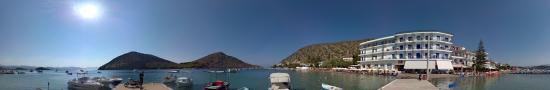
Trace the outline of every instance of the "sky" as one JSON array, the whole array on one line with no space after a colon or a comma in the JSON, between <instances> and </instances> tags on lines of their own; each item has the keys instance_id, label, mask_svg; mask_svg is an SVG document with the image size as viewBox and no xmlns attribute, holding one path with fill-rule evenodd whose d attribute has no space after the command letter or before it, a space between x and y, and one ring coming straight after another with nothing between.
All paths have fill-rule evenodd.
<instances>
[{"instance_id":1,"label":"sky","mask_svg":"<svg viewBox=\"0 0 550 90\"><path fill-rule=\"evenodd\" d=\"M550 12L549 0L462 0L458 1L450 0L0 0L0 65L24 65L61 67L66 66L91 67L99 67L117 56L132 51L150 54L179 63L194 60L214 52L222 51L249 63L265 66L276 64L300 48L310 44L370 38L378 38L390 35L402 31L423 30L428 29L453 33L454 44L464 46L471 50L477 49L479 41L483 40L490 58L498 62L522 66L531 65L550 64L546 56L550 55ZM92 5L91 10L89 7L81 8L87 5Z\"/></svg>"}]
</instances>

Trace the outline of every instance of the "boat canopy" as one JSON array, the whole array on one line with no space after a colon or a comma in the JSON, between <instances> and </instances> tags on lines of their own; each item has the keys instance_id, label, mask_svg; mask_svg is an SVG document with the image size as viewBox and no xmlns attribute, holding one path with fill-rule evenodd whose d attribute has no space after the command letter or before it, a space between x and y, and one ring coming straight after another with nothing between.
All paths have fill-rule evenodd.
<instances>
[{"instance_id":1,"label":"boat canopy","mask_svg":"<svg viewBox=\"0 0 550 90\"><path fill-rule=\"evenodd\" d=\"M271 83L277 83L290 82L290 78L288 73L272 73L270 76Z\"/></svg>"}]
</instances>

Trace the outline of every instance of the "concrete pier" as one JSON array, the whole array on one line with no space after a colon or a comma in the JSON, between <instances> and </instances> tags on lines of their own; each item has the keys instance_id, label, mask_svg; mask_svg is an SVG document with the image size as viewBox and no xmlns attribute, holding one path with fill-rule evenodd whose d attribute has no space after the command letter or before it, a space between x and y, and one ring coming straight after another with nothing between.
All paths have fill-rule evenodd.
<instances>
[{"instance_id":1,"label":"concrete pier","mask_svg":"<svg viewBox=\"0 0 550 90\"><path fill-rule=\"evenodd\" d=\"M150 84L145 84L143 85L144 89L142 90L172 90L172 89L161 83L148 83ZM123 85L125 84L120 84L118 85L114 88L111 90L140 90L140 88L128 88Z\"/></svg>"},{"instance_id":2,"label":"concrete pier","mask_svg":"<svg viewBox=\"0 0 550 90\"><path fill-rule=\"evenodd\" d=\"M393 81L379 89L380 90L438 90L438 88L434 86L434 85L429 82L425 80L409 79L397 79Z\"/></svg>"}]
</instances>

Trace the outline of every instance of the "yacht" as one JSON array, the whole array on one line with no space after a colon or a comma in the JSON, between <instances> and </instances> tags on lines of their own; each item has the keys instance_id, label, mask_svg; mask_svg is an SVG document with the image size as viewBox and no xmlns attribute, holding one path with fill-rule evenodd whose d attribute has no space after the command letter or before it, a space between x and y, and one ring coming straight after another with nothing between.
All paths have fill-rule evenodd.
<instances>
[{"instance_id":1,"label":"yacht","mask_svg":"<svg viewBox=\"0 0 550 90\"><path fill-rule=\"evenodd\" d=\"M291 89L290 82L290 77L288 73L272 73L270 76L270 80L271 84L270 88L267 90L289 90Z\"/></svg>"}]
</instances>

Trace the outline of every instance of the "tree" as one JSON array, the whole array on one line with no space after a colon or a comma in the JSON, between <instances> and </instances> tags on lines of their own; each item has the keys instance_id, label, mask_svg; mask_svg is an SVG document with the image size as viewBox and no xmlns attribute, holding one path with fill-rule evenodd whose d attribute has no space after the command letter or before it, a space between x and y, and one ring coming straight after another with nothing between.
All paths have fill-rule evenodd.
<instances>
[{"instance_id":1,"label":"tree","mask_svg":"<svg viewBox=\"0 0 550 90\"><path fill-rule=\"evenodd\" d=\"M487 61L486 56L487 58L486 52L483 45L483 41L481 39L479 45L477 52L476 50L475 55L475 60L474 67L476 68L473 68L477 71L485 71L484 63Z\"/></svg>"},{"instance_id":2,"label":"tree","mask_svg":"<svg viewBox=\"0 0 550 90\"><path fill-rule=\"evenodd\" d=\"M354 65L356 65L360 63L358 62L360 59L360 57L356 54L355 54L351 57L353 58L352 63Z\"/></svg>"}]
</instances>

